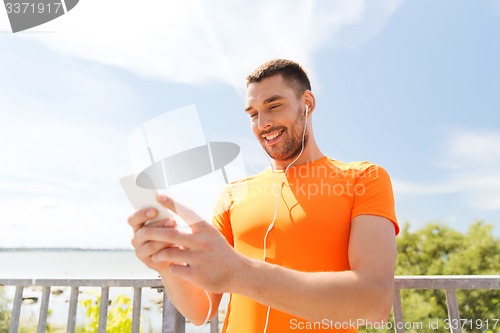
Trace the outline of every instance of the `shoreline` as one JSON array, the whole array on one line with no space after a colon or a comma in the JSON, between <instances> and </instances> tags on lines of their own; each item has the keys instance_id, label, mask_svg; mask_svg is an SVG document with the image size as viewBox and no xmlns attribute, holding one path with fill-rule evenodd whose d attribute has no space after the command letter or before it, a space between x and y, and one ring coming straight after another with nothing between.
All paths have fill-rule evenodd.
<instances>
[{"instance_id":1,"label":"shoreline","mask_svg":"<svg viewBox=\"0 0 500 333\"><path fill-rule=\"evenodd\" d=\"M135 251L131 248L79 248L77 247L73 248L69 247L6 247L4 248L0 247L0 252L131 252Z\"/></svg>"}]
</instances>

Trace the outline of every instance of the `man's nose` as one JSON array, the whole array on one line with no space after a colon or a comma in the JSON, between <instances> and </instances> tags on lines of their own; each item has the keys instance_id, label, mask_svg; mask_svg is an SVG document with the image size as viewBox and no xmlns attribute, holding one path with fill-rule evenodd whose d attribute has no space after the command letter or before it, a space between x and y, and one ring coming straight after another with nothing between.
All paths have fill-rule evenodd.
<instances>
[{"instance_id":1,"label":"man's nose","mask_svg":"<svg viewBox=\"0 0 500 333\"><path fill-rule=\"evenodd\" d=\"M259 113L257 124L259 129L262 130L264 130L271 127L272 121L271 117L270 116L265 114L265 112L260 112L262 113Z\"/></svg>"}]
</instances>

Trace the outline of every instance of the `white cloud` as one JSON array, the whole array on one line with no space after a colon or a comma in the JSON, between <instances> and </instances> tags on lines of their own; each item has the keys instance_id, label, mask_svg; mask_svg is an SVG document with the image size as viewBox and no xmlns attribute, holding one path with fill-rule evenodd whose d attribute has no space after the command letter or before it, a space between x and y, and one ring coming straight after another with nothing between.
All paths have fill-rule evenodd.
<instances>
[{"instance_id":1,"label":"white cloud","mask_svg":"<svg viewBox=\"0 0 500 333\"><path fill-rule=\"evenodd\" d=\"M460 130L449 136L442 146L442 161L438 164L442 167L446 165L447 173L441 181L431 183L427 182L415 182L398 179L393 180L394 188L396 195L406 196L441 195L458 194L463 201L462 204L484 211L493 211L500 210L500 160L500 130L468 130Z\"/></svg>"},{"instance_id":2,"label":"white cloud","mask_svg":"<svg viewBox=\"0 0 500 333\"><path fill-rule=\"evenodd\" d=\"M264 0L236 3L226 0L208 4L200 0L170 1L152 0L141 3L134 1L110 0L106 1L82 1L69 13L44 25L42 29L56 31L51 34L26 34L22 36L40 41L60 52L124 68L141 75L188 83L198 83L210 80L219 80L230 84L239 90L247 73L263 61L275 57L294 58L312 71L312 55L329 41L333 41L344 28L353 27L358 40L364 40L374 35L381 29L400 2L399 0L387 0L374 2L366 0L319 1L268 1Z\"/></svg>"},{"instance_id":3,"label":"white cloud","mask_svg":"<svg viewBox=\"0 0 500 333\"><path fill-rule=\"evenodd\" d=\"M2 75L0 82L0 212L0 246L63 246L100 247L129 246L129 230L125 220L132 209L118 185L117 178L129 170L128 151L126 138L130 129L124 123L137 125L142 117L133 118L140 112L134 92L110 70L93 62L114 66L142 76L192 84L219 81L231 85L240 92L245 75L261 62L274 57L292 58L302 63L314 79L313 54L348 29L354 29L362 41L378 32L400 2L396 0L379 1L375 4L368 0L316 1L257 1L236 3L226 0L208 5L202 1L168 1L152 0L145 2L109 0L99 1L81 1L72 11L55 20L26 32L13 35L4 34L0 59ZM259 161L259 168L267 166L267 161L253 141L252 156L244 156L246 161ZM199 191L195 199L202 211L210 211L210 207ZM0 10L0 29L4 32L10 29L5 11ZM46 52L46 46L56 53ZM72 57L91 61L81 61Z\"/></svg>"},{"instance_id":4,"label":"white cloud","mask_svg":"<svg viewBox=\"0 0 500 333\"><path fill-rule=\"evenodd\" d=\"M461 167L452 173L452 181L461 186L464 193L465 200L472 206L485 211L495 211L500 210L500 130L461 130L453 135L447 143L448 150L448 154L447 158L453 163L457 164Z\"/></svg>"},{"instance_id":5,"label":"white cloud","mask_svg":"<svg viewBox=\"0 0 500 333\"><path fill-rule=\"evenodd\" d=\"M449 158L469 163L485 165L500 164L500 131L462 131L452 136L446 144L449 156Z\"/></svg>"},{"instance_id":6,"label":"white cloud","mask_svg":"<svg viewBox=\"0 0 500 333\"><path fill-rule=\"evenodd\" d=\"M102 175L109 169L110 163L106 162L108 154L112 151L116 151L117 147L126 148L126 142L120 142L119 138L126 135L118 129L110 129L98 124L83 124L79 122L71 122L46 115L41 117L32 117L28 119L21 118L5 122L0 127L0 141L5 142L0 147L0 153L3 161L0 173L6 174L13 178L38 178L37 173L41 173L44 180L53 182L60 178L62 182L67 183L71 178L76 179L74 183L78 184L77 177L84 175L94 179L101 179ZM93 165L95 169L99 163L100 173L86 174L86 167ZM117 158L116 165L123 161Z\"/></svg>"},{"instance_id":7,"label":"white cloud","mask_svg":"<svg viewBox=\"0 0 500 333\"><path fill-rule=\"evenodd\" d=\"M126 216L131 213L123 201L124 205L118 205L109 200L90 200L80 199L76 201L72 198L56 197L48 195L44 196L31 196L23 195L21 199L17 198L3 198L0 202L0 210L2 214L0 241L1 247L17 247L21 246L34 247L100 247L104 248L115 247L130 247L131 232L126 222Z\"/></svg>"},{"instance_id":8,"label":"white cloud","mask_svg":"<svg viewBox=\"0 0 500 333\"><path fill-rule=\"evenodd\" d=\"M45 247L129 247L130 231L126 223L127 216L132 213L132 209L118 185L118 177L131 172L127 147L129 134L118 127L108 127L100 123L76 122L50 115L31 113L29 118L15 117L12 113L4 112L4 122L0 124L0 153L2 163L0 167L0 243L2 247L12 246ZM209 218L223 184L222 175L218 173L213 178L206 177L193 182L177 186L173 189L177 199L190 205L204 217ZM228 177L242 178L243 162L240 158L232 169L227 168Z\"/></svg>"},{"instance_id":9,"label":"white cloud","mask_svg":"<svg viewBox=\"0 0 500 333\"><path fill-rule=\"evenodd\" d=\"M0 9L0 33L6 33L9 31L11 31L11 28L9 22L8 15L7 17L7 12L3 10L3 7L1 11Z\"/></svg>"},{"instance_id":10,"label":"white cloud","mask_svg":"<svg viewBox=\"0 0 500 333\"><path fill-rule=\"evenodd\" d=\"M0 202L0 246L57 246L104 247L127 246L130 235L125 219L132 211L118 185L118 177L130 171L127 145L128 123L135 123L139 111L131 112L135 101L133 92L111 75L108 69L83 63L74 64L67 58L51 57L41 50L28 43L7 43L0 56L3 77L0 81ZM127 118L118 118L119 112L125 111ZM119 237L120 232L128 234L124 237ZM45 66L39 66L38 59Z\"/></svg>"},{"instance_id":11,"label":"white cloud","mask_svg":"<svg viewBox=\"0 0 500 333\"><path fill-rule=\"evenodd\" d=\"M119 194L118 177L129 169L126 141L123 145L111 138L121 136L112 134L120 131L104 130L96 125L89 127L47 116L31 121L11 121L0 125L0 142L0 154L3 162L0 166L0 210L2 214L0 218L0 243L2 247L31 246L59 247L63 246L90 247L123 247L129 245L129 234L124 238L118 236L127 232L126 217L131 211L124 195ZM117 154L110 158L112 151L122 151L123 155Z\"/></svg>"},{"instance_id":12,"label":"white cloud","mask_svg":"<svg viewBox=\"0 0 500 333\"><path fill-rule=\"evenodd\" d=\"M454 184L446 183L437 184L419 183L396 178L392 180L394 191L399 195L418 195L439 194L452 193L458 190L458 189Z\"/></svg>"},{"instance_id":13,"label":"white cloud","mask_svg":"<svg viewBox=\"0 0 500 333\"><path fill-rule=\"evenodd\" d=\"M494 10L500 15L500 0L492 0L491 2Z\"/></svg>"}]
</instances>

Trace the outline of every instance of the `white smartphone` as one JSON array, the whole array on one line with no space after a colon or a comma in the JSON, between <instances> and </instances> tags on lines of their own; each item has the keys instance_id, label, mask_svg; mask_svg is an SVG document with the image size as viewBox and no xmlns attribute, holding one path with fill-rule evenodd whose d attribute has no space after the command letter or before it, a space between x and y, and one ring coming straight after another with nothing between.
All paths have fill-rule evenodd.
<instances>
[{"instance_id":1,"label":"white smartphone","mask_svg":"<svg viewBox=\"0 0 500 333\"><path fill-rule=\"evenodd\" d=\"M156 196L160 193L155 189L149 189L143 188L137 185L135 175L131 174L120 178L120 183L134 209L139 210L147 208L157 208L158 214L152 222L159 221L173 215L178 227L184 228L187 227L190 229L188 224L179 216L170 210L164 207L156 201Z\"/></svg>"},{"instance_id":2,"label":"white smartphone","mask_svg":"<svg viewBox=\"0 0 500 333\"><path fill-rule=\"evenodd\" d=\"M136 184L136 179L135 175L131 174L120 178L120 183L128 198L132 205L135 210L139 210L147 208L153 208L157 209L159 214L154 220L155 221L161 220L171 216L170 211L166 208L162 206L157 202L156 197L158 195L158 191L155 189L146 189L141 187Z\"/></svg>"}]
</instances>

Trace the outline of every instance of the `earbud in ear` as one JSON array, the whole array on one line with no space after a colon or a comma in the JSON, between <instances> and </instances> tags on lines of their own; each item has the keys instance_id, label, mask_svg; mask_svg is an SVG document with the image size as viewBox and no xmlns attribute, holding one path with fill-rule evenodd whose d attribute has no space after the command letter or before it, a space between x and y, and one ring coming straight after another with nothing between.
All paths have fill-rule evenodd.
<instances>
[{"instance_id":1,"label":"earbud in ear","mask_svg":"<svg viewBox=\"0 0 500 333\"><path fill-rule=\"evenodd\" d=\"M309 108L307 104L305 106L305 114L306 118L308 114L308 110Z\"/></svg>"}]
</instances>

